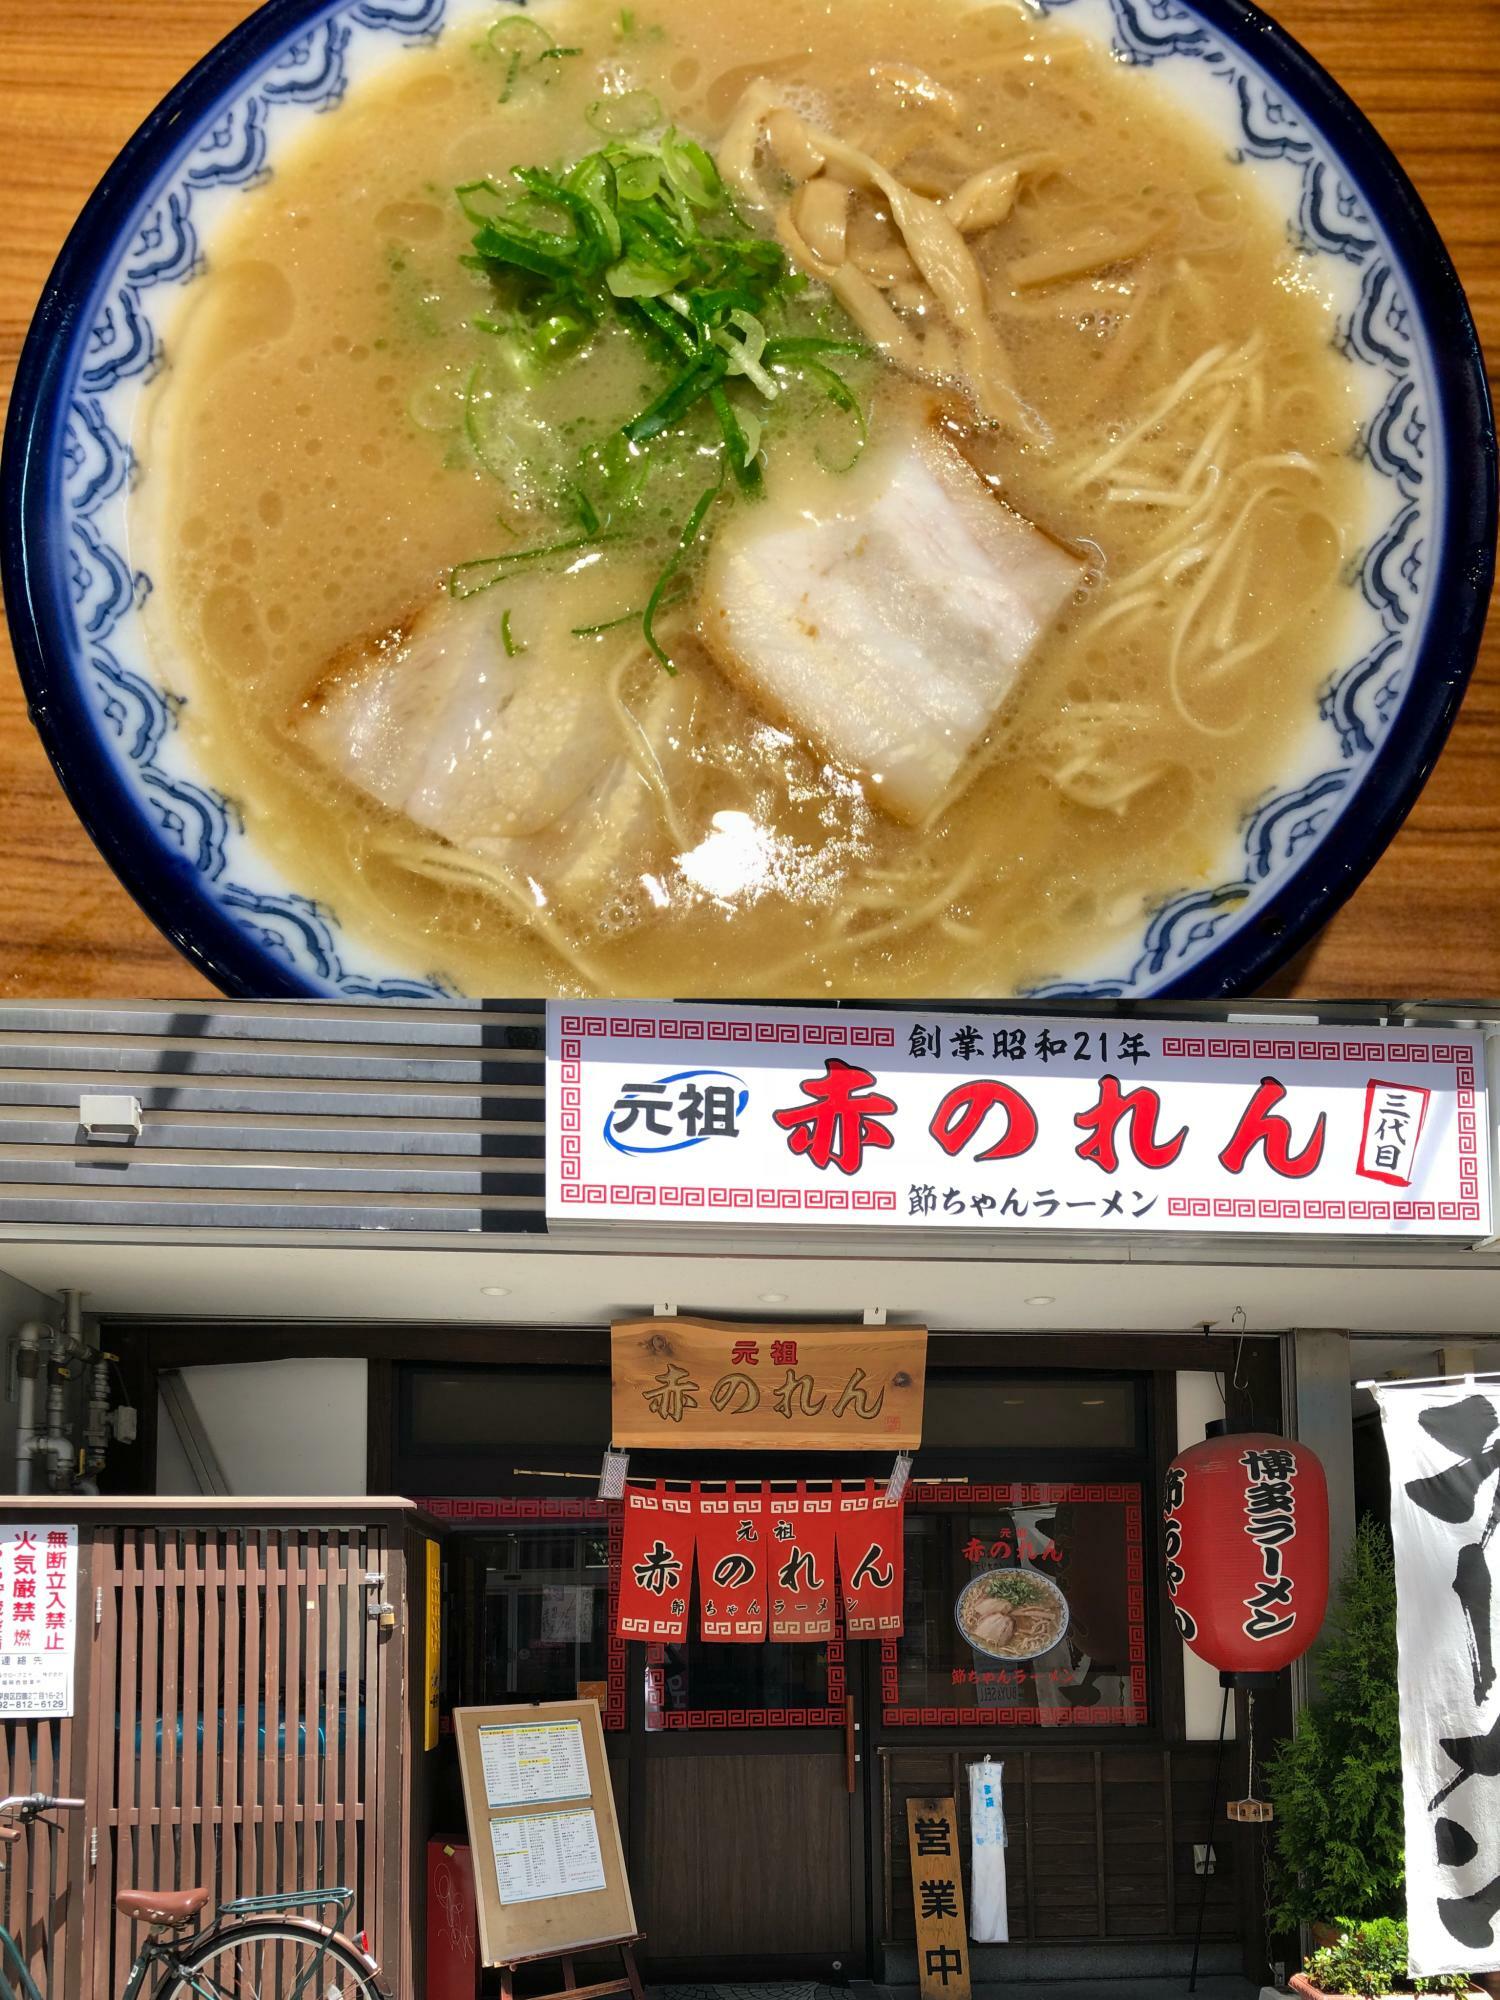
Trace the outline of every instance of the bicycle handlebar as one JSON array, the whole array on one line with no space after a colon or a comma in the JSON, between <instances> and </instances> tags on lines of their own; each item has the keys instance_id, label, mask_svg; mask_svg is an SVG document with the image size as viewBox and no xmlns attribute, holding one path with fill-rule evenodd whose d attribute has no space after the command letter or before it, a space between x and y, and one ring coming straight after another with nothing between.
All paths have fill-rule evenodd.
<instances>
[{"instance_id":1,"label":"bicycle handlebar","mask_svg":"<svg viewBox=\"0 0 1500 2000\"><path fill-rule=\"evenodd\" d=\"M27 1795L13 1795L0 1799L0 1838L14 1840L20 1837L20 1827L7 1823L12 1815L24 1825L33 1823L47 1811L66 1809L83 1810L87 1802L81 1799L60 1797L41 1793Z\"/></svg>"}]
</instances>

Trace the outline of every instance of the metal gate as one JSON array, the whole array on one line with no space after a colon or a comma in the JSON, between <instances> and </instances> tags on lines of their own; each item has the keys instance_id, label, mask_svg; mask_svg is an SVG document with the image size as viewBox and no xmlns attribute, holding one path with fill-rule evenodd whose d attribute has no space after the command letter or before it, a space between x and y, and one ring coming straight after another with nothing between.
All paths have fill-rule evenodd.
<instances>
[{"instance_id":1,"label":"metal gate","mask_svg":"<svg viewBox=\"0 0 1500 2000\"><path fill-rule=\"evenodd\" d=\"M38 1518L79 1521L80 1628L76 1715L61 1723L7 1724L0 1733L0 1783L7 1792L42 1790L84 1797L88 1807L57 1831L40 1824L6 1850L0 1909L48 2000L115 2000L138 1940L113 1903L122 1888L208 1886L214 1899L344 1883L356 1889L355 1913L398 1996L409 1992L411 1816L407 1718L408 1643L413 1622L406 1603L408 1506L391 1502L57 1502L13 1502Z\"/></svg>"}]
</instances>

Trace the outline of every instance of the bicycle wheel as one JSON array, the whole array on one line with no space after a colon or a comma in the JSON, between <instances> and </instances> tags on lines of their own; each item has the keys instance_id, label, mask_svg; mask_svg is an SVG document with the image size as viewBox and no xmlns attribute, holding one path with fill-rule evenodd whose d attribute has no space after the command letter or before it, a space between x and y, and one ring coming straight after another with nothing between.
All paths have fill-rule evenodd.
<instances>
[{"instance_id":1,"label":"bicycle wheel","mask_svg":"<svg viewBox=\"0 0 1500 2000\"><path fill-rule=\"evenodd\" d=\"M364 1960L346 1943L320 1934L316 1929L269 1918L232 1924L181 1951L178 1966L158 1988L154 2000L386 2000L385 1992Z\"/></svg>"}]
</instances>

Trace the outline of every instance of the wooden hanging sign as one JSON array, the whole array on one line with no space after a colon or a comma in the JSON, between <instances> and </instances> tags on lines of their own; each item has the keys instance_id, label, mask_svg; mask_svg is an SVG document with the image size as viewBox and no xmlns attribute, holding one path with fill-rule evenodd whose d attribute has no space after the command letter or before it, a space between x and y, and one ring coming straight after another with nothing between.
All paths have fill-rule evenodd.
<instances>
[{"instance_id":1,"label":"wooden hanging sign","mask_svg":"<svg viewBox=\"0 0 1500 2000\"><path fill-rule=\"evenodd\" d=\"M664 1317L615 1323L612 1328L612 1442L622 1448L754 1450L913 1450L921 1443L927 1334L925 1328L725 1323L685 1317Z\"/></svg>"},{"instance_id":2,"label":"wooden hanging sign","mask_svg":"<svg viewBox=\"0 0 1500 2000\"><path fill-rule=\"evenodd\" d=\"M917 1938L917 1961L921 2000L970 2000L971 1983L956 1804L952 1797L911 1797L907 1802L910 1862Z\"/></svg>"},{"instance_id":3,"label":"wooden hanging sign","mask_svg":"<svg viewBox=\"0 0 1500 2000\"><path fill-rule=\"evenodd\" d=\"M454 1720L465 1806L474 1861L482 1963L487 1967L513 1966L530 1959L565 1956L593 1945L618 1943L638 1936L619 1834L597 1701L577 1700L454 1710Z\"/></svg>"}]
</instances>

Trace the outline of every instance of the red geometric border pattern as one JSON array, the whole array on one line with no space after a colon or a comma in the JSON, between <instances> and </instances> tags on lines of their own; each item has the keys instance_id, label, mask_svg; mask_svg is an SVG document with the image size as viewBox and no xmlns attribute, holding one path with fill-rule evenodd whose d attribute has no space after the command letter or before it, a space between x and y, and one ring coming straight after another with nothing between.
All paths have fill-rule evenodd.
<instances>
[{"instance_id":1,"label":"red geometric border pattern","mask_svg":"<svg viewBox=\"0 0 1500 2000\"><path fill-rule=\"evenodd\" d=\"M894 1212L898 1199L892 1190L848 1190L816 1188L805 1190L729 1187L641 1187L567 1180L560 1190L560 1200L566 1203L692 1210L827 1211ZM569 1142L566 1135L562 1142L565 1156L561 1172L568 1174L566 1152ZM579 1142L573 1141L575 1154Z\"/></svg>"},{"instance_id":2,"label":"red geometric border pattern","mask_svg":"<svg viewBox=\"0 0 1500 2000\"><path fill-rule=\"evenodd\" d=\"M1473 1050L1464 1046L1437 1043L1386 1041L1362 1043L1298 1039L1163 1035L1161 1052L1163 1056L1224 1059L1232 1058L1277 1061L1423 1062L1452 1064L1457 1068L1469 1067L1472 1082Z\"/></svg>"},{"instance_id":3,"label":"red geometric border pattern","mask_svg":"<svg viewBox=\"0 0 1500 2000\"><path fill-rule=\"evenodd\" d=\"M1055 1710L1026 1706L984 1707L905 1707L900 1704L898 1641L882 1640L880 1654L882 1718L886 1727L1088 1727L1143 1725L1148 1721L1144 1541L1141 1489L1136 1483L1078 1484L1008 1484L924 1487L918 1505L1049 1505L1067 1501L1107 1501L1125 1506L1128 1659L1131 1700L1128 1705Z\"/></svg>"},{"instance_id":4,"label":"red geometric border pattern","mask_svg":"<svg viewBox=\"0 0 1500 2000\"><path fill-rule=\"evenodd\" d=\"M463 1524L510 1520L558 1520L605 1519L607 1523L607 1595L606 1700L602 1717L604 1730L618 1732L627 1729L627 1644L616 1632L616 1613L623 1539L623 1503L593 1499L553 1499L529 1497L427 1497L415 1503L440 1520Z\"/></svg>"},{"instance_id":5,"label":"red geometric border pattern","mask_svg":"<svg viewBox=\"0 0 1500 2000\"><path fill-rule=\"evenodd\" d=\"M658 1728L668 1731L700 1730L813 1728L842 1726L845 1721L845 1705L847 1689L844 1644L842 1638L827 1643L828 1706L814 1705L761 1708L732 1708L658 1712ZM647 1667L664 1665L665 1648L660 1642L647 1643Z\"/></svg>"},{"instance_id":6,"label":"red geometric border pattern","mask_svg":"<svg viewBox=\"0 0 1500 2000\"><path fill-rule=\"evenodd\" d=\"M675 1014L662 1017L601 1018L563 1015L560 1025L562 1035L618 1039L657 1039L667 1041L701 1041L782 1046L799 1042L814 1046L874 1048L895 1047L894 1028L861 1022L799 1025L795 1022L756 1022Z\"/></svg>"},{"instance_id":7,"label":"red geometric border pattern","mask_svg":"<svg viewBox=\"0 0 1500 2000\"><path fill-rule=\"evenodd\" d=\"M1169 1196L1167 1214L1200 1219L1241 1218L1266 1220L1375 1221L1481 1221L1481 1209L1477 1200L1364 1200L1280 1198L1261 1200L1245 1197L1196 1197Z\"/></svg>"}]
</instances>

